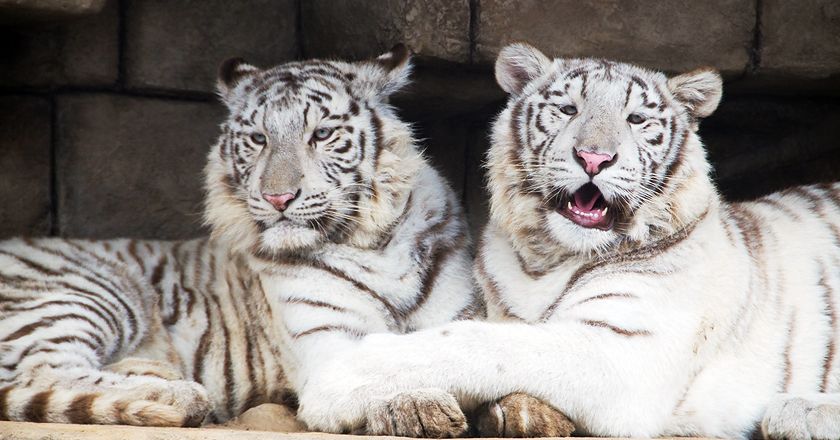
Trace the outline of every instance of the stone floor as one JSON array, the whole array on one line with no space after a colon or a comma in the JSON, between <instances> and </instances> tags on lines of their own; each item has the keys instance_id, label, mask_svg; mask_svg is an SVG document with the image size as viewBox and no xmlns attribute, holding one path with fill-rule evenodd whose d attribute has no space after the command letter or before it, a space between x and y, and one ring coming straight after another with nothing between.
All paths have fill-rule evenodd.
<instances>
[{"instance_id":1,"label":"stone floor","mask_svg":"<svg viewBox=\"0 0 840 440\"><path fill-rule=\"evenodd\" d=\"M308 440L352 440L370 438L363 436L337 435L320 433L284 433L253 431L241 431L225 429L177 428L161 428L118 426L81 425L59 424L47 424L12 422L0 422L0 440L112 440L116 439L125 440ZM374 437L383 440L393 439L398 437L383 437ZM680 438L684 440L703 440L701 439Z\"/></svg>"}]
</instances>

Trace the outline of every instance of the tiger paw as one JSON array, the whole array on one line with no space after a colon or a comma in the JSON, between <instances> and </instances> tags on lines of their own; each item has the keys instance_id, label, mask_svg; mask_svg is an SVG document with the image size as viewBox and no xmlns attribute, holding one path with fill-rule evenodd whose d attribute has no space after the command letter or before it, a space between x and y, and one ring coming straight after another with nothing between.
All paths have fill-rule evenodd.
<instances>
[{"instance_id":1,"label":"tiger paw","mask_svg":"<svg viewBox=\"0 0 840 440\"><path fill-rule=\"evenodd\" d=\"M177 368L169 363L157 360L133 357L129 357L106 366L104 370L128 376L151 376L169 380L180 380L184 377Z\"/></svg>"},{"instance_id":2,"label":"tiger paw","mask_svg":"<svg viewBox=\"0 0 840 440\"><path fill-rule=\"evenodd\" d=\"M762 424L763 437L770 439L807 440L836 439L840 438L840 395L823 395L818 399L810 399L802 397L783 396L769 406L765 414Z\"/></svg>"},{"instance_id":3,"label":"tiger paw","mask_svg":"<svg viewBox=\"0 0 840 440\"><path fill-rule=\"evenodd\" d=\"M548 404L527 394L519 393L512 393L497 401L486 404L478 408L474 414L475 426L479 436L484 437L568 437L575 429L574 424L562 413Z\"/></svg>"},{"instance_id":4,"label":"tiger paw","mask_svg":"<svg viewBox=\"0 0 840 440\"><path fill-rule=\"evenodd\" d=\"M117 419L111 423L117 423L144 426L166 426L175 427L184 426L193 427L201 425L211 408L210 400L204 387L193 381L172 381L149 377L135 376L127 378L122 384L106 389L98 399L109 401L116 410L114 414Z\"/></svg>"},{"instance_id":5,"label":"tiger paw","mask_svg":"<svg viewBox=\"0 0 840 440\"><path fill-rule=\"evenodd\" d=\"M363 433L370 435L385 435L411 437L436 438L450 438L463 436L467 430L467 421L456 400L451 394L439 389L420 389L398 394L391 398L377 403L370 408L367 414Z\"/></svg>"}]
</instances>

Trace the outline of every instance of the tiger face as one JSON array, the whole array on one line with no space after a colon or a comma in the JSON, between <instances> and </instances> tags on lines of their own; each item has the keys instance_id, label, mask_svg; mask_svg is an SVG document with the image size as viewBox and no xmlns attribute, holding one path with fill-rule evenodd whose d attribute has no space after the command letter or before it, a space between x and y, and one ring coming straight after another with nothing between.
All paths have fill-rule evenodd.
<instances>
[{"instance_id":1,"label":"tiger face","mask_svg":"<svg viewBox=\"0 0 840 440\"><path fill-rule=\"evenodd\" d=\"M229 111L229 117L222 126L222 134L208 166L208 218L214 229L240 236L261 252L273 253L310 249L326 241L345 242L359 235L371 235L389 216L388 208L398 203L405 193L398 186L410 180L412 165L398 173L394 171L395 161L410 160L398 147L408 136L408 128L395 117L386 102L387 96L405 84L410 67L408 51L403 45L374 60L356 63L316 60L288 63L265 71L236 59L226 61L220 69L219 92Z\"/></svg>"},{"instance_id":2,"label":"tiger face","mask_svg":"<svg viewBox=\"0 0 840 440\"><path fill-rule=\"evenodd\" d=\"M600 251L627 240L641 240L657 228L668 228L678 223L675 193L692 173L707 174L708 166L695 134L698 119L707 116L715 109L721 96L721 77L713 70L700 70L669 79L663 74L626 64L594 59L549 59L535 48L521 43L505 47L496 62L496 76L501 87L511 95L508 105L494 126L494 142L489 161L494 214L500 222L529 227L544 232L544 238L577 252Z\"/></svg>"}]
</instances>

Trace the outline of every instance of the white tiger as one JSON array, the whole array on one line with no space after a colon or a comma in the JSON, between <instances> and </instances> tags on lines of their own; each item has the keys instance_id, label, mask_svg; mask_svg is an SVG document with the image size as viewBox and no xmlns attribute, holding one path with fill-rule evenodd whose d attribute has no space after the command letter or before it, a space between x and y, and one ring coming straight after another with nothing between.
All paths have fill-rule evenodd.
<instances>
[{"instance_id":1,"label":"white tiger","mask_svg":"<svg viewBox=\"0 0 840 440\"><path fill-rule=\"evenodd\" d=\"M770 438L840 438L840 362L837 357L840 244L840 185L802 186L746 203L723 202L709 176L710 167L697 134L699 120L711 114L720 102L722 81L715 71L704 69L672 77L622 63L590 59L550 59L531 46L516 43L502 50L496 64L496 80L511 95L507 106L495 122L488 159L491 214L474 270L488 302L489 316L505 323L457 322L407 335L373 335L341 360L344 369L325 363L300 394L300 417L312 427L332 431L355 425L378 410L374 403L417 388L452 392L465 407L518 390L543 399L566 413L581 432L601 436L701 436L745 439L759 427Z\"/></svg>"},{"instance_id":2,"label":"white tiger","mask_svg":"<svg viewBox=\"0 0 840 440\"><path fill-rule=\"evenodd\" d=\"M287 63L265 71L233 59L220 68L219 94L230 111L217 144L210 150L206 172L206 218L213 231L210 238L177 242L117 240L14 239L0 243L0 420L177 426L224 421L261 402L294 404L294 394L308 381L308 371L370 332L402 333L484 314L483 302L472 285L466 228L456 197L441 177L423 159L409 129L387 104L387 97L407 83L410 66L408 49L399 45L374 61L351 63L317 60ZM455 408L448 427L456 433L467 427L450 395L440 397ZM397 434L439 435L434 431L418 433L395 430ZM406 400L409 405L423 400L424 395Z\"/></svg>"}]
</instances>

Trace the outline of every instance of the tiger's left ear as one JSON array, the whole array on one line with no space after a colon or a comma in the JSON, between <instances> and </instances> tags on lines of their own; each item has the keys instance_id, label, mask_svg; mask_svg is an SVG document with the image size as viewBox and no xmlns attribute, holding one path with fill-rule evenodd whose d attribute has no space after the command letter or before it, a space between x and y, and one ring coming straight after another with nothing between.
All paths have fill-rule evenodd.
<instances>
[{"instance_id":1,"label":"tiger's left ear","mask_svg":"<svg viewBox=\"0 0 840 440\"><path fill-rule=\"evenodd\" d=\"M409 77L412 69L411 58L411 52L408 47L400 42L389 51L372 60L361 63L357 78L353 82L362 94L372 97L376 96L385 98L406 86L410 81Z\"/></svg>"},{"instance_id":2,"label":"tiger's left ear","mask_svg":"<svg viewBox=\"0 0 840 440\"><path fill-rule=\"evenodd\" d=\"M717 70L709 68L702 68L670 78L667 83L669 89L678 102L684 105L692 116L696 118L704 118L712 114L717 108L722 96L722 79Z\"/></svg>"},{"instance_id":3,"label":"tiger's left ear","mask_svg":"<svg viewBox=\"0 0 840 440\"><path fill-rule=\"evenodd\" d=\"M247 63L241 58L231 58L223 62L218 69L217 91L220 97L229 105L234 99L233 93L238 83L248 76L259 72L260 69Z\"/></svg>"}]
</instances>

